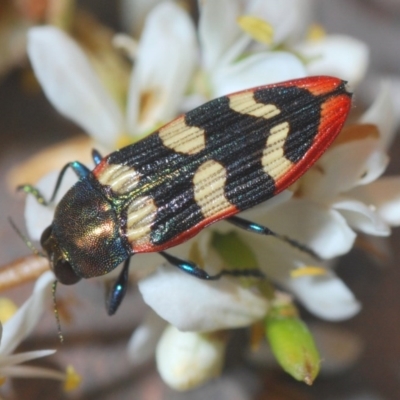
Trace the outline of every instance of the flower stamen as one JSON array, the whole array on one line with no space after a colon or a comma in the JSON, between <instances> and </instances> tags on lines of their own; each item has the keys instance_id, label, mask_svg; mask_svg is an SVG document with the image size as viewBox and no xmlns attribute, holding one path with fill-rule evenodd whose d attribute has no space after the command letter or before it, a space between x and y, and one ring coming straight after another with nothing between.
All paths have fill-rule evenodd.
<instances>
[{"instance_id":1,"label":"flower stamen","mask_svg":"<svg viewBox=\"0 0 400 400\"><path fill-rule=\"evenodd\" d=\"M324 268L317 266L304 266L293 270L292 270L290 274L292 278L297 278L305 276L319 276L324 275L328 272Z\"/></svg>"},{"instance_id":2,"label":"flower stamen","mask_svg":"<svg viewBox=\"0 0 400 400\"><path fill-rule=\"evenodd\" d=\"M252 16L248 15L245 15L238 18L237 22L241 29L249 35L256 41L267 45L271 45L273 41L274 31L273 27L266 21L257 17Z\"/></svg>"}]
</instances>

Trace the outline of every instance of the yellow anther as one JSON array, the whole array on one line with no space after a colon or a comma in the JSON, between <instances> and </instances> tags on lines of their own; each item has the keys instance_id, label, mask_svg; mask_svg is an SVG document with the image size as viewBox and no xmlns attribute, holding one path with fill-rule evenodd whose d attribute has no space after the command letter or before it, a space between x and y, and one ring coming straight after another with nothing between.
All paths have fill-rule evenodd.
<instances>
[{"instance_id":1,"label":"yellow anther","mask_svg":"<svg viewBox=\"0 0 400 400\"><path fill-rule=\"evenodd\" d=\"M254 40L264 44L269 45L273 42L274 30L270 24L264 20L257 17L252 16L248 15L238 17L237 22L242 30L252 37Z\"/></svg>"},{"instance_id":2,"label":"yellow anther","mask_svg":"<svg viewBox=\"0 0 400 400\"><path fill-rule=\"evenodd\" d=\"M0 320L2 324L3 324L9 320L15 313L18 309L18 308L13 301L7 298L3 297L1 298L0 299Z\"/></svg>"},{"instance_id":3,"label":"yellow anther","mask_svg":"<svg viewBox=\"0 0 400 400\"><path fill-rule=\"evenodd\" d=\"M326 37L326 32L322 25L318 24L311 24L308 29L307 36L307 40L312 41L318 41Z\"/></svg>"},{"instance_id":4,"label":"yellow anther","mask_svg":"<svg viewBox=\"0 0 400 400\"><path fill-rule=\"evenodd\" d=\"M6 377L2 376L0 378L0 388L6 381Z\"/></svg>"},{"instance_id":5,"label":"yellow anther","mask_svg":"<svg viewBox=\"0 0 400 400\"><path fill-rule=\"evenodd\" d=\"M296 278L306 276L315 276L324 275L327 273L325 269L321 267L315 266L305 266L294 270L290 273L292 278Z\"/></svg>"},{"instance_id":6,"label":"yellow anther","mask_svg":"<svg viewBox=\"0 0 400 400\"><path fill-rule=\"evenodd\" d=\"M68 365L66 369L66 376L64 384L64 390L67 391L71 391L77 388L80 384L82 380L82 378L75 370L71 365Z\"/></svg>"}]
</instances>

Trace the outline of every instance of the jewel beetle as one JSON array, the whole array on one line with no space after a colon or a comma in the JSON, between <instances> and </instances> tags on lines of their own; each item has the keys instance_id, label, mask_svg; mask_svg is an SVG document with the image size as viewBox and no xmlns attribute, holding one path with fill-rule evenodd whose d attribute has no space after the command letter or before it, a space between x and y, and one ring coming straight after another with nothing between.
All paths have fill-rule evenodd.
<instances>
[{"instance_id":1,"label":"jewel beetle","mask_svg":"<svg viewBox=\"0 0 400 400\"><path fill-rule=\"evenodd\" d=\"M42 233L41 244L58 281L64 284L74 284L82 278L90 278L108 273L124 261L124 267L110 294L107 307L110 315L116 311L124 295L128 277L129 258L138 253L158 252L168 261L186 272L203 279L218 279L223 273L236 274L228 270L212 276L191 262L178 259L164 251L187 240L209 225L222 219L253 232L264 234L275 234L267 228L234 215L273 197L298 179L324 152L340 132L351 107L351 96L344 81L333 77L321 76L294 80L250 89L217 98L175 119L140 141L116 151L103 158L94 149L93 158L96 165L92 172L77 161L67 164L60 173L52 198L54 199L66 168L72 168L79 178L57 205L52 224ZM24 185L25 191L38 195L34 186ZM286 239L301 249L301 244Z\"/></svg>"}]
</instances>

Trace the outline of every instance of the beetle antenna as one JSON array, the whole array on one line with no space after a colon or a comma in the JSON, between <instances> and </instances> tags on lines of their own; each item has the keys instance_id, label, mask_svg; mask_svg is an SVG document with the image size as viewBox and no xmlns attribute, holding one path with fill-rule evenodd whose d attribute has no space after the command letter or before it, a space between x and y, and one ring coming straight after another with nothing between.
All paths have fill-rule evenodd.
<instances>
[{"instance_id":1,"label":"beetle antenna","mask_svg":"<svg viewBox=\"0 0 400 400\"><path fill-rule=\"evenodd\" d=\"M12 227L17 234L31 251L36 255L43 257L45 257L45 255L37 249L27 237L21 231L16 225L12 219L11 217L8 217L9 222Z\"/></svg>"},{"instance_id":2,"label":"beetle antenna","mask_svg":"<svg viewBox=\"0 0 400 400\"><path fill-rule=\"evenodd\" d=\"M61 330L61 326L59 314L57 305L56 296L57 280L53 281L52 289L53 307L56 320L58 335L61 344L64 340L64 338ZM45 257L45 255L36 248L32 243L21 231L14 222L10 216L8 219L12 227L17 234L34 254L40 256Z\"/></svg>"},{"instance_id":3,"label":"beetle antenna","mask_svg":"<svg viewBox=\"0 0 400 400\"><path fill-rule=\"evenodd\" d=\"M56 296L56 290L58 281L56 279L53 283L52 288L53 308L54 313L56 320L58 335L60 342L63 343L64 339L61 328L60 318L57 305Z\"/></svg>"}]
</instances>

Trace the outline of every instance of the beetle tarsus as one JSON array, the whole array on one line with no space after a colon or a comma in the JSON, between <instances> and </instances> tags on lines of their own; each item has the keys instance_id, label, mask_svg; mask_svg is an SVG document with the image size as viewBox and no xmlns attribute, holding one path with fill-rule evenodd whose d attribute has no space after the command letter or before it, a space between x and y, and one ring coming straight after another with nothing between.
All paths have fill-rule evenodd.
<instances>
[{"instance_id":1,"label":"beetle tarsus","mask_svg":"<svg viewBox=\"0 0 400 400\"><path fill-rule=\"evenodd\" d=\"M49 201L47 201L40 191L34 186L29 184L25 184L17 186L17 191L23 191L34 196L38 203L47 206L54 202L56 196L61 185L63 177L68 168L72 168L80 180L86 177L90 174L90 170L84 165L78 161L74 161L67 164L63 167L59 173L56 184L54 188L53 193Z\"/></svg>"},{"instance_id":2,"label":"beetle tarsus","mask_svg":"<svg viewBox=\"0 0 400 400\"><path fill-rule=\"evenodd\" d=\"M39 204L46 206L50 205L49 204L46 200L42 194L35 186L28 184L23 184L18 186L17 187L17 191L24 191L24 192L33 196Z\"/></svg>"}]
</instances>

